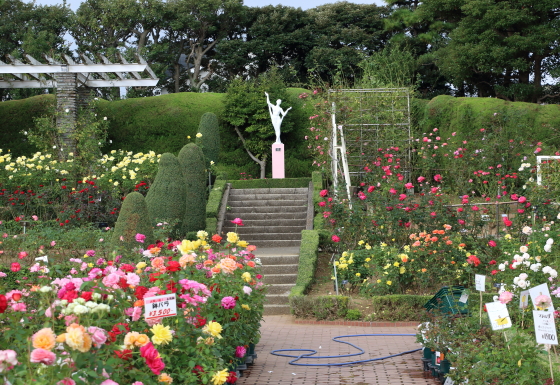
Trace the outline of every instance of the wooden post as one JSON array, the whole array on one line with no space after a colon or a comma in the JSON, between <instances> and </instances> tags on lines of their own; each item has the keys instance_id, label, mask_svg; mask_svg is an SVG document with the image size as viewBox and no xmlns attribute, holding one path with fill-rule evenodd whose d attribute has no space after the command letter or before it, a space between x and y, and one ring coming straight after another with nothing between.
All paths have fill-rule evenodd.
<instances>
[{"instance_id":1,"label":"wooden post","mask_svg":"<svg viewBox=\"0 0 560 385\"><path fill-rule=\"evenodd\" d=\"M56 92L57 110L56 126L59 131L59 146L58 151L60 159L67 159L70 152L75 153L76 145L73 135L76 124L77 112L77 77L76 73L61 72L56 74L57 86Z\"/></svg>"}]
</instances>

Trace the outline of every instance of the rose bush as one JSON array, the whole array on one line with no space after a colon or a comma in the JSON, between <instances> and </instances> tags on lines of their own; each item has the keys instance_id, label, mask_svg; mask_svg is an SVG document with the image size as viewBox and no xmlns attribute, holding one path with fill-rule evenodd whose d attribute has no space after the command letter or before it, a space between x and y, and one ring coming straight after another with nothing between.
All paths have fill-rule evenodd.
<instances>
[{"instance_id":1,"label":"rose bush","mask_svg":"<svg viewBox=\"0 0 560 385\"><path fill-rule=\"evenodd\" d=\"M149 383L222 384L232 378L230 373L249 345L258 341L263 302L264 288L259 270L259 260L251 253L255 248L238 239L235 233L227 235L236 242L224 242L217 234L208 241L206 232L200 231L196 241L178 241L148 245L142 255L136 254L113 255L111 259L97 258L93 249L80 258L72 258L66 266L50 266L41 261L27 269L28 280L18 282L18 288L8 287L0 277L0 315L3 337L0 347L0 364L4 378L14 384L34 383L41 384L132 384ZM177 316L144 320L144 299L154 296L174 293L177 297ZM56 276L65 268L69 269L69 275Z\"/></svg>"}]
</instances>

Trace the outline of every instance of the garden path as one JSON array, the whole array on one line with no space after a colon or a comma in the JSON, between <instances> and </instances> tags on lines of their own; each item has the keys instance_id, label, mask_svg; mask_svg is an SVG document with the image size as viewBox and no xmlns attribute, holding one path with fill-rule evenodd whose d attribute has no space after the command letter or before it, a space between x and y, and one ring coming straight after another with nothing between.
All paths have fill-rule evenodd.
<instances>
[{"instance_id":1,"label":"garden path","mask_svg":"<svg viewBox=\"0 0 560 385\"><path fill-rule=\"evenodd\" d=\"M291 358L272 355L270 351L280 349L315 349L322 355L337 355L357 352L351 346L332 341L333 337L341 335L386 333L390 334L415 333L416 328L412 326L404 327L372 327L329 324L296 324L292 316L283 315L279 316L265 316L261 328L262 337L256 348L258 357L238 381L237 385L311 385L334 384L373 385L433 385L437 382L422 370L421 351L384 360L357 365L345 366L311 367L288 365ZM362 337L346 339L365 349L365 354L347 359L349 361L379 357L415 349L421 346L415 342L415 337L402 336ZM345 362L337 359L314 360L308 359L299 362L310 363ZM298 352L285 352L294 355Z\"/></svg>"}]
</instances>

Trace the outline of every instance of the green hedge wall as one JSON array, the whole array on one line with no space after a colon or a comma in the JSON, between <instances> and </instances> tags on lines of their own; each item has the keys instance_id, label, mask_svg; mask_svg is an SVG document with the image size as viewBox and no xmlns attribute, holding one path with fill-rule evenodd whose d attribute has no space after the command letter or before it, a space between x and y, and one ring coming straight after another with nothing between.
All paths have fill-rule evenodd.
<instances>
[{"instance_id":1,"label":"green hedge wall","mask_svg":"<svg viewBox=\"0 0 560 385\"><path fill-rule=\"evenodd\" d=\"M319 233L315 230L302 230L301 243L299 256L298 273L296 284L291 291L290 296L296 296L305 294L306 290L311 286L315 273L317 263L319 240Z\"/></svg>"},{"instance_id":2,"label":"green hedge wall","mask_svg":"<svg viewBox=\"0 0 560 385\"><path fill-rule=\"evenodd\" d=\"M557 133L560 129L560 105L543 105L519 102L508 102L500 99L490 98L457 98L445 95L440 95L427 103L419 102L414 102L413 114L418 126L417 133L430 132L435 128L439 128L441 137L449 137L452 132L456 132L459 139L468 139L472 132L498 125L502 127L502 133L511 132L518 132L531 141L540 141L550 144L556 143L560 145L560 137Z\"/></svg>"},{"instance_id":3,"label":"green hedge wall","mask_svg":"<svg viewBox=\"0 0 560 385\"><path fill-rule=\"evenodd\" d=\"M0 102L0 148L5 152L11 151L14 156L29 155L37 151L37 147L30 145L27 141L23 131L31 131L34 126L34 117L48 116L53 113L55 100L54 95L41 95L21 100Z\"/></svg>"},{"instance_id":4,"label":"green hedge wall","mask_svg":"<svg viewBox=\"0 0 560 385\"><path fill-rule=\"evenodd\" d=\"M307 188L312 178L286 178L284 179L261 179L241 180L237 180L231 181L232 185L232 188L240 189L261 188Z\"/></svg>"}]
</instances>

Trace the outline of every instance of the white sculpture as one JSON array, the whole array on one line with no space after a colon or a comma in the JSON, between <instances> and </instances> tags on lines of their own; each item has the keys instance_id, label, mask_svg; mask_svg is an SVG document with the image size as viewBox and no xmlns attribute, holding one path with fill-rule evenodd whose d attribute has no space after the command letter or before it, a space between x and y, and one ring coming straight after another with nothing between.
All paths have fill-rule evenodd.
<instances>
[{"instance_id":1,"label":"white sculpture","mask_svg":"<svg viewBox=\"0 0 560 385\"><path fill-rule=\"evenodd\" d=\"M267 92L264 92L267 98L267 102L269 109L269 111L276 136L276 143L281 143L280 139L280 135L281 131L280 129L283 119L287 113L292 107L290 107L284 111L280 106L282 100L278 99L277 104L273 105L270 101L269 96Z\"/></svg>"}]
</instances>

